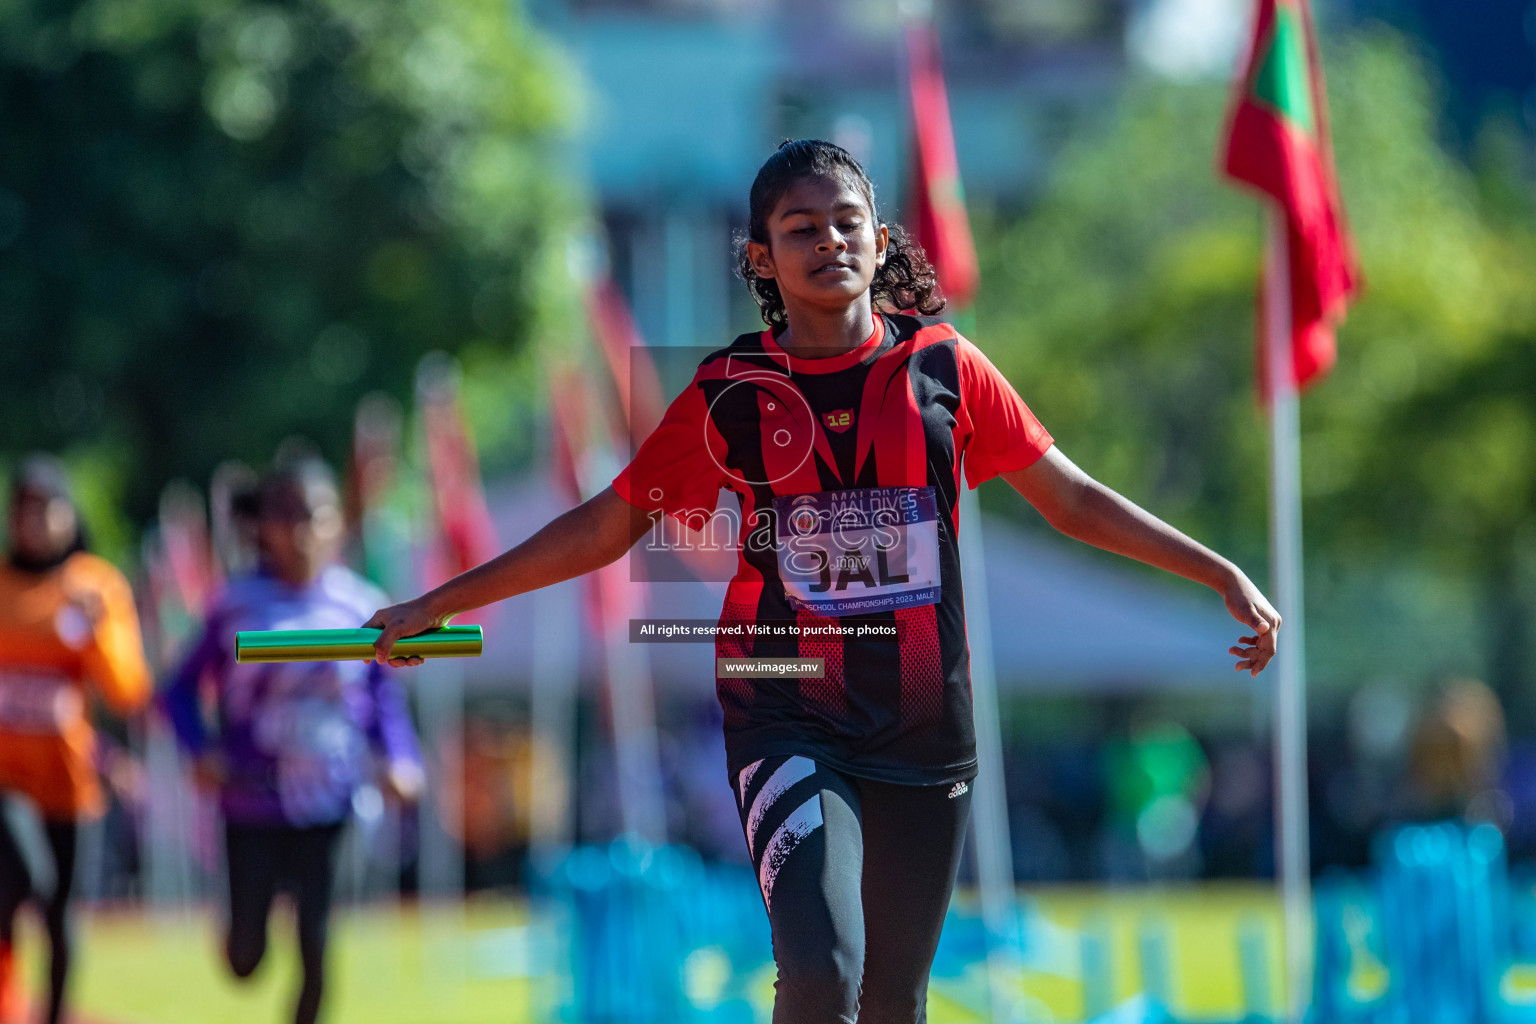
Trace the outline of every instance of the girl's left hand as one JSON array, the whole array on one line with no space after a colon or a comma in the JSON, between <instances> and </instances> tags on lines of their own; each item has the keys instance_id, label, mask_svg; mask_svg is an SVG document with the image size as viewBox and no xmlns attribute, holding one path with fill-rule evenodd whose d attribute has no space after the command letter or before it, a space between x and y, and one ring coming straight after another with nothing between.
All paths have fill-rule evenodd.
<instances>
[{"instance_id":1,"label":"girl's left hand","mask_svg":"<svg viewBox=\"0 0 1536 1024\"><path fill-rule=\"evenodd\" d=\"M1229 653L1239 658L1235 671L1249 671L1251 676L1257 676L1275 655L1281 618L1278 613L1259 590L1242 572L1234 570L1235 575L1224 589L1223 594L1227 608L1234 618L1253 629L1254 635L1240 637L1238 645L1229 648Z\"/></svg>"}]
</instances>

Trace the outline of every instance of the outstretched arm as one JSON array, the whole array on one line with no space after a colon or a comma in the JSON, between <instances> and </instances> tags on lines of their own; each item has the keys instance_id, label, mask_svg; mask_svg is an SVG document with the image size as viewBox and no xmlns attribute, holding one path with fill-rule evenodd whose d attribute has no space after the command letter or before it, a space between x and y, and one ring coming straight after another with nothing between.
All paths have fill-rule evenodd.
<instances>
[{"instance_id":1,"label":"outstretched arm","mask_svg":"<svg viewBox=\"0 0 1536 1024\"><path fill-rule=\"evenodd\" d=\"M1256 676L1275 654L1280 617L1263 595L1237 566L1144 510L1111 489L1095 481L1053 446L1028 468L1000 474L1060 532L1098 547L1142 561L1205 585L1222 594L1230 614L1255 632L1228 650L1240 659L1235 667Z\"/></svg>"},{"instance_id":2,"label":"outstretched arm","mask_svg":"<svg viewBox=\"0 0 1536 1024\"><path fill-rule=\"evenodd\" d=\"M220 663L222 652L219 626L214 620L219 613L215 612L204 625L199 639L181 663L169 682L160 693L159 702L171 723L177 738L184 750L195 758L207 752L211 742L203 717L201 697L201 684L205 671Z\"/></svg>"},{"instance_id":3,"label":"outstretched arm","mask_svg":"<svg viewBox=\"0 0 1536 1024\"><path fill-rule=\"evenodd\" d=\"M421 658L388 658L396 640L441 626L457 614L585 574L619 559L650 527L653 519L621 498L610 486L584 503L561 514L528 539L486 563L465 572L418 598L377 611L364 626L383 630L375 645L375 660L398 666L420 664Z\"/></svg>"}]
</instances>

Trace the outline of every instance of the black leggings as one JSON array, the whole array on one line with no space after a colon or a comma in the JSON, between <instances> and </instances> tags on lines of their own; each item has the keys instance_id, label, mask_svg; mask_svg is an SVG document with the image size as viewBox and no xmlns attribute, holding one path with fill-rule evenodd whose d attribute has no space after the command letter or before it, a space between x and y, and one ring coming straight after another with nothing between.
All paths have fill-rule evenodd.
<instances>
[{"instance_id":1,"label":"black leggings","mask_svg":"<svg viewBox=\"0 0 1536 1024\"><path fill-rule=\"evenodd\" d=\"M58 1024L61 1017L71 957L69 906L73 890L79 826L73 821L45 821L45 834L54 865L55 884L47 895L38 891L38 882L33 878L8 820L0 812L0 945L13 943L16 914L28 898L36 898L40 905L50 946L49 998L45 1020L50 1024Z\"/></svg>"},{"instance_id":2,"label":"black leggings","mask_svg":"<svg viewBox=\"0 0 1536 1024\"><path fill-rule=\"evenodd\" d=\"M932 786L903 786L853 777L798 755L764 758L743 770L735 781L738 806L769 919L777 970L773 1024L920 1024L925 1021L928 978L955 880L970 806L969 782Z\"/></svg>"},{"instance_id":3,"label":"black leggings","mask_svg":"<svg viewBox=\"0 0 1536 1024\"><path fill-rule=\"evenodd\" d=\"M228 877L229 915L226 953L231 970L238 978L248 978L260 964L266 950L268 918L278 887L284 884L292 896L296 908L298 943L302 968L302 983L294 1015L295 1024L313 1024L318 1017L324 983L324 960L337 849L343 828L341 823L316 827L258 826L226 823L225 831Z\"/></svg>"}]
</instances>

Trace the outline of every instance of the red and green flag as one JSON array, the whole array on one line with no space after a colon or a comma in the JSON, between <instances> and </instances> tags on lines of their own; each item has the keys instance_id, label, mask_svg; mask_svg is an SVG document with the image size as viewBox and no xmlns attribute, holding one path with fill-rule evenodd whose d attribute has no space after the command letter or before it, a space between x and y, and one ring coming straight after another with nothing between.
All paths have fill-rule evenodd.
<instances>
[{"instance_id":1,"label":"red and green flag","mask_svg":"<svg viewBox=\"0 0 1536 1024\"><path fill-rule=\"evenodd\" d=\"M938 282L946 298L957 307L965 307L974 299L979 283L979 265L964 203L937 36L931 24L915 24L907 29L908 70L912 123L912 159L906 208L909 223L935 269Z\"/></svg>"},{"instance_id":2,"label":"red and green flag","mask_svg":"<svg viewBox=\"0 0 1536 1024\"><path fill-rule=\"evenodd\" d=\"M1301 389L1328 372L1336 358L1334 331L1360 281L1354 249L1345 221L1335 175L1326 112L1323 76L1307 0L1259 0L1252 44L1234 93L1223 162L1225 174L1270 196L1283 213L1287 231L1294 384ZM1269 319L1264 308L1265 290L1260 284L1259 361L1260 394L1268 395L1264 335Z\"/></svg>"}]
</instances>

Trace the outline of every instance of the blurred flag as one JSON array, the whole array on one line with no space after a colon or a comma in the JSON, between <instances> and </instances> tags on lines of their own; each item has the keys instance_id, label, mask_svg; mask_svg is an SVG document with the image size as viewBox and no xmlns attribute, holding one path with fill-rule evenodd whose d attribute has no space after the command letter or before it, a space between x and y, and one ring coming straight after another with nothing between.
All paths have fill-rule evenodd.
<instances>
[{"instance_id":1,"label":"blurred flag","mask_svg":"<svg viewBox=\"0 0 1536 1024\"><path fill-rule=\"evenodd\" d=\"M347 480L347 513L354 565L389 594L399 596L414 590L416 584L411 567L411 532L408 518L393 500L401 480L400 453L402 446L404 412L396 399L384 393L372 393L361 400L355 412L353 442Z\"/></svg>"},{"instance_id":2,"label":"blurred flag","mask_svg":"<svg viewBox=\"0 0 1536 1024\"><path fill-rule=\"evenodd\" d=\"M967 306L974 299L979 283L978 261L965 209L936 31L930 22L918 22L907 28L908 73L912 119L912 152L906 212L917 239L936 270L938 281L946 298L957 307Z\"/></svg>"},{"instance_id":3,"label":"blurred flag","mask_svg":"<svg viewBox=\"0 0 1536 1024\"><path fill-rule=\"evenodd\" d=\"M621 464L614 449L639 444L659 420L663 409L654 365L640 338L620 291L606 278L589 290L587 304L592 330L602 358L582 367L545 365L550 387L555 476L577 500L588 500L608 485ZM644 612L645 585L631 579L621 558L586 575L586 616L603 649L607 719L614 738L620 815L623 829L658 843L665 843L666 825L651 678L644 651L628 642L629 620ZM613 401L597 397L617 391L619 416L612 415Z\"/></svg>"},{"instance_id":4,"label":"blurred flag","mask_svg":"<svg viewBox=\"0 0 1536 1024\"><path fill-rule=\"evenodd\" d=\"M346 481L346 508L349 531L365 535L367 518L382 502L395 481L402 429L402 411L390 395L376 393L363 397L355 410L353 442Z\"/></svg>"},{"instance_id":5,"label":"blurred flag","mask_svg":"<svg viewBox=\"0 0 1536 1024\"><path fill-rule=\"evenodd\" d=\"M589 417L593 411L592 394L593 381L574 368L545 368L549 382L554 476L563 491L577 504L591 498L608 484L614 462L611 445L601 430L594 431ZM587 575L584 590L587 619L594 633L601 637L620 623L627 629L628 620L638 614L644 597L641 588L630 580L622 558Z\"/></svg>"},{"instance_id":6,"label":"blurred flag","mask_svg":"<svg viewBox=\"0 0 1536 1024\"><path fill-rule=\"evenodd\" d=\"M204 502L196 486L185 480L172 480L162 492L157 517L143 534L140 558L144 574L143 585L137 592L142 631L152 663L162 670L170 667L199 627L203 613L223 583L224 574L215 553Z\"/></svg>"},{"instance_id":7,"label":"blurred flag","mask_svg":"<svg viewBox=\"0 0 1536 1024\"><path fill-rule=\"evenodd\" d=\"M587 310L592 330L604 358L604 363L622 409L632 454L660 421L665 409L657 370L648 348L640 335L621 291L611 278L604 277L588 291Z\"/></svg>"},{"instance_id":8,"label":"blurred flag","mask_svg":"<svg viewBox=\"0 0 1536 1024\"><path fill-rule=\"evenodd\" d=\"M439 536L436 565L429 571L435 578L428 581L434 586L499 554L499 547L483 491L476 452L460 403L458 366L445 356L437 355L424 358L417 372L417 402L423 430L427 461L427 473Z\"/></svg>"},{"instance_id":9,"label":"blurred flag","mask_svg":"<svg viewBox=\"0 0 1536 1024\"><path fill-rule=\"evenodd\" d=\"M624 419L622 424L609 419L609 430L625 461L632 458L663 417L667 406L653 353L637 329L623 294L612 278L604 277L588 290L587 307L591 328L603 356L602 367L608 372L599 374L596 386L616 390ZM683 543L670 547L671 555L683 563L700 580L726 580L736 569L736 557L730 552L714 551L701 544ZM618 469L605 460L601 465L614 469L597 487L606 486ZM568 402L580 400L567 384Z\"/></svg>"},{"instance_id":10,"label":"blurred flag","mask_svg":"<svg viewBox=\"0 0 1536 1024\"><path fill-rule=\"evenodd\" d=\"M1299 390L1326 373L1336 360L1334 331L1359 283L1357 263L1338 194L1327 121L1322 72L1307 0L1259 0L1252 45L1234 93L1224 156L1224 173L1272 197L1282 210L1287 225L1294 381ZM1269 320L1263 308L1265 290L1261 283L1257 365L1261 396L1268 396L1264 333Z\"/></svg>"},{"instance_id":11,"label":"blurred flag","mask_svg":"<svg viewBox=\"0 0 1536 1024\"><path fill-rule=\"evenodd\" d=\"M578 503L591 495L585 494L583 466L588 443L586 388L579 373L571 368L546 365L545 372L550 394L551 437L554 474L561 489L569 499Z\"/></svg>"},{"instance_id":12,"label":"blurred flag","mask_svg":"<svg viewBox=\"0 0 1536 1024\"><path fill-rule=\"evenodd\" d=\"M162 492L158 517L164 575L182 609L195 618L201 615L222 581L222 573L215 557L204 501L196 487L185 480L174 480Z\"/></svg>"}]
</instances>

